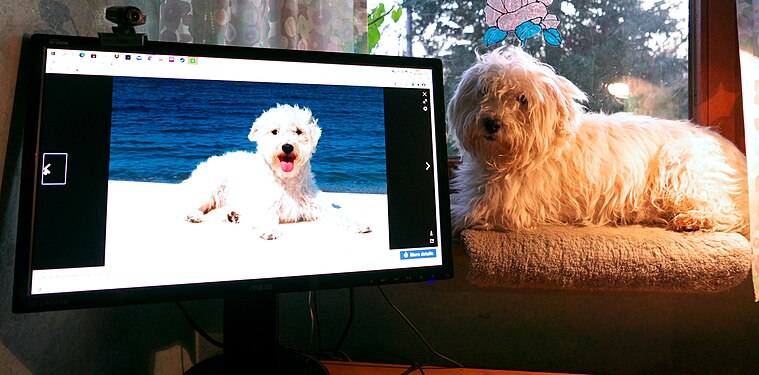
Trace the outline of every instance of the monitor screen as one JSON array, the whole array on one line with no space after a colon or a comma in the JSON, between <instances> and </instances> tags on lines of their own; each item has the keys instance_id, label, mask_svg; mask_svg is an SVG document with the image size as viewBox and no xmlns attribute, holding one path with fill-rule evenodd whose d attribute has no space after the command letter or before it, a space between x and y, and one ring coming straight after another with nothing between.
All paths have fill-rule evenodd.
<instances>
[{"instance_id":1,"label":"monitor screen","mask_svg":"<svg viewBox=\"0 0 759 375\"><path fill-rule=\"evenodd\" d=\"M103 47L97 38L34 35L24 46L19 84L25 85L23 120L14 310L20 312L196 298L214 298L241 291L258 290L290 291L430 280L452 277L446 153L441 64L440 60L149 42L142 46Z\"/></svg>"}]
</instances>

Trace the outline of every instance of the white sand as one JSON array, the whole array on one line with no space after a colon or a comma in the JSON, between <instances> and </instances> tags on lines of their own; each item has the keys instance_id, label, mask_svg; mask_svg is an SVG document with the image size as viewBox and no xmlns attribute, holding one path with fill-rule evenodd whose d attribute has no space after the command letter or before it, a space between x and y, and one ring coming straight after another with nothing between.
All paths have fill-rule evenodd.
<instances>
[{"instance_id":1,"label":"white sand","mask_svg":"<svg viewBox=\"0 0 759 375\"><path fill-rule=\"evenodd\" d=\"M306 222L282 225L282 237L269 241L259 238L251 228L245 225L222 222L189 223L183 219L191 208L179 199L176 184L109 181L105 267L34 272L34 289L46 292L93 288L97 289L291 276L371 270L409 266L424 266L436 263L434 259L401 260L399 251L388 250L387 199L385 195L370 194L322 193L345 216L367 224L372 228L372 232L364 234L352 233L327 221Z\"/></svg>"}]
</instances>

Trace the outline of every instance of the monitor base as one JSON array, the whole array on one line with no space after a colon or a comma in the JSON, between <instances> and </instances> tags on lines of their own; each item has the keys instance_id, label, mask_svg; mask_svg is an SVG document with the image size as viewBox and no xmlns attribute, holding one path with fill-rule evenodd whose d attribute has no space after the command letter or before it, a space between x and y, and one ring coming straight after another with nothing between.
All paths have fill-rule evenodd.
<instances>
[{"instance_id":1,"label":"monitor base","mask_svg":"<svg viewBox=\"0 0 759 375\"><path fill-rule=\"evenodd\" d=\"M301 375L305 374L312 375L329 375L328 370L317 360L295 350L282 348L278 351L277 370L276 374L281 375ZM225 374L224 358L224 354L220 354L200 362L185 372L184 375L220 375ZM249 363L249 369L242 372L235 372L235 374L263 374L258 363Z\"/></svg>"},{"instance_id":2,"label":"monitor base","mask_svg":"<svg viewBox=\"0 0 759 375\"><path fill-rule=\"evenodd\" d=\"M201 362L187 371L184 375L276 374L280 375L299 374L327 375L329 373L318 360L298 350L280 347L278 341L278 293L271 291L262 291L224 298L224 353Z\"/></svg>"}]
</instances>

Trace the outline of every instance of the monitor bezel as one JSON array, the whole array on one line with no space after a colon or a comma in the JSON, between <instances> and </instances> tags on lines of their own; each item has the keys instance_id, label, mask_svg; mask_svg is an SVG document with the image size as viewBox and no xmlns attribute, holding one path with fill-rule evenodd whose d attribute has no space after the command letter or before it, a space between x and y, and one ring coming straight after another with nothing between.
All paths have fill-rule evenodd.
<instances>
[{"instance_id":1,"label":"monitor bezel","mask_svg":"<svg viewBox=\"0 0 759 375\"><path fill-rule=\"evenodd\" d=\"M448 279L453 277L447 161L447 148L443 97L442 62L436 59L258 48L157 42L148 42L141 46L103 46L98 38L36 34L25 37L22 45L12 126L23 132L20 150L9 150L6 171L16 171L19 182L14 186L19 196L13 302L13 311L17 313L177 301L181 300L237 297L259 292L288 292L378 285ZM229 58L377 66L393 66L401 68L424 68L433 70L433 88L440 99L434 102L435 131L439 203L441 219L440 243L442 264L438 266L264 279L74 292L38 295L31 294L31 246L33 231L36 151L40 124L42 86L47 48L65 48L98 51L131 52Z\"/></svg>"}]
</instances>

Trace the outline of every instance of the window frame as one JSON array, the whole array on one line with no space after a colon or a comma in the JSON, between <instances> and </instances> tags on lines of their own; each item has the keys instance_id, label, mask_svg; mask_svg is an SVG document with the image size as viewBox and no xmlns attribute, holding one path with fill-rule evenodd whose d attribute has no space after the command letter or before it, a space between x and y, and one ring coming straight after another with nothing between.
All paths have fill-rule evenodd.
<instances>
[{"instance_id":1,"label":"window frame","mask_svg":"<svg viewBox=\"0 0 759 375\"><path fill-rule=\"evenodd\" d=\"M695 123L717 128L724 137L735 143L738 148L745 153L745 136L743 118L741 83L737 30L736 1L724 1L690 0L689 65L690 116Z\"/></svg>"}]
</instances>

